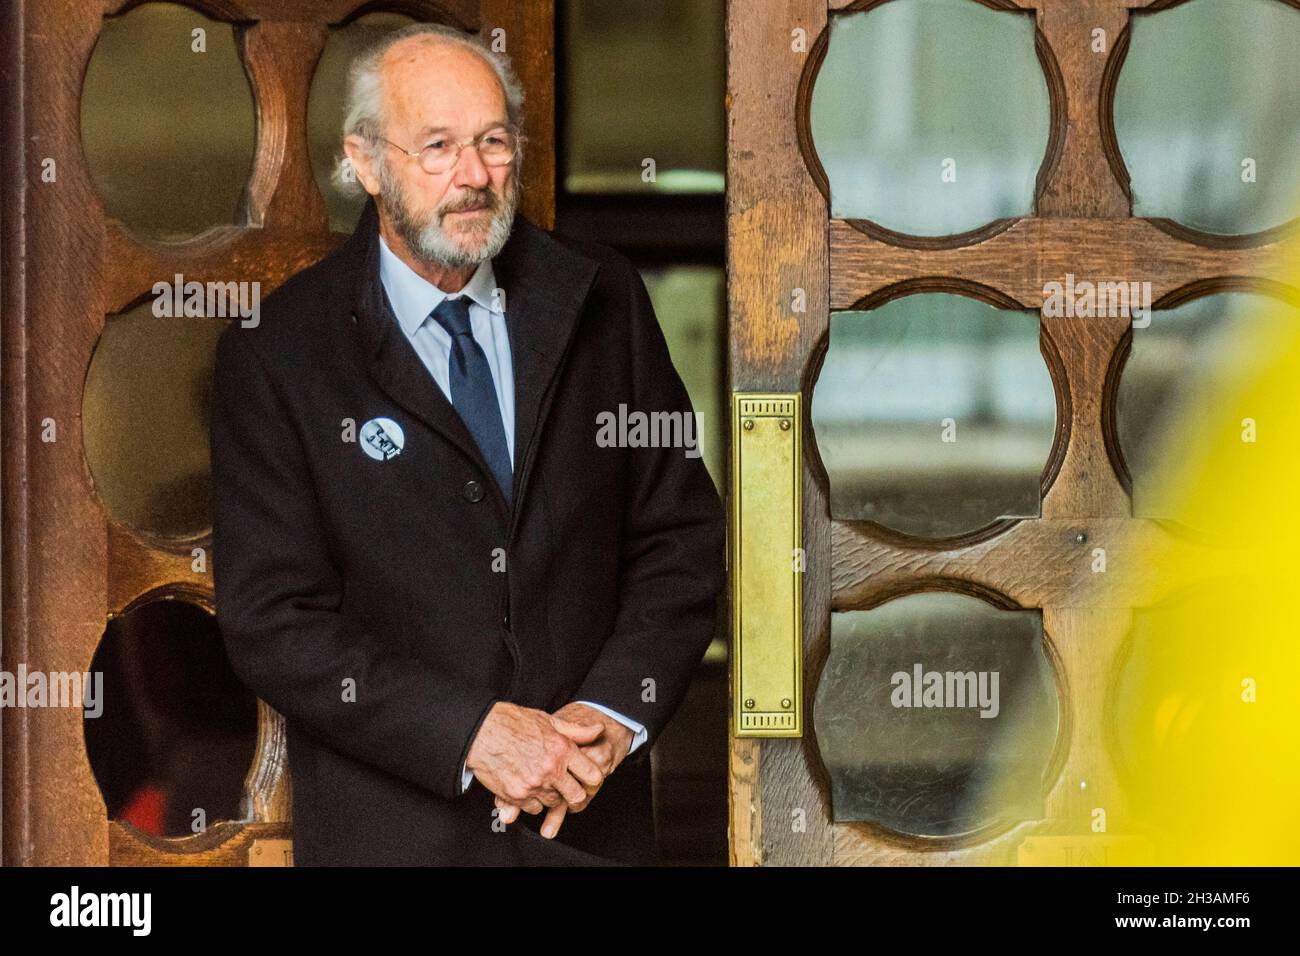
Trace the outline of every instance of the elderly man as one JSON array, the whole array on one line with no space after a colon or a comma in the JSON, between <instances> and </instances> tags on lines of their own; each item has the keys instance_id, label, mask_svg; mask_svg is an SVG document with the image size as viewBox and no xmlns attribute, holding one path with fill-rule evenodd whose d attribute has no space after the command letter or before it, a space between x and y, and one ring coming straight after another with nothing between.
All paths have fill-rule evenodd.
<instances>
[{"instance_id":1,"label":"elderly man","mask_svg":"<svg viewBox=\"0 0 1300 956\"><path fill-rule=\"evenodd\" d=\"M356 231L336 253L291 278L266 301L255 328L233 323L218 344L211 431L217 611L232 663L242 680L286 718L298 864L570 864L655 861L648 751L682 699L711 636L724 576L724 526L720 501L696 449L654 440L598 441L600 420L629 409L661 421L693 416L641 278L626 257L604 246L555 237L518 215L522 93L507 61L458 31L422 24L388 36L352 66L344 143L348 165L370 198Z\"/></svg>"}]
</instances>

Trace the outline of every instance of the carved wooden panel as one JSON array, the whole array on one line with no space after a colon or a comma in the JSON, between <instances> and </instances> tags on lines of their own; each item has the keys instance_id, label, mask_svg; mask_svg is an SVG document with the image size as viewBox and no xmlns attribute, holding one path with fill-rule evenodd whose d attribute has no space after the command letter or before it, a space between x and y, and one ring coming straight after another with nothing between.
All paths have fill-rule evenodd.
<instances>
[{"instance_id":1,"label":"carved wooden panel","mask_svg":"<svg viewBox=\"0 0 1300 956\"><path fill-rule=\"evenodd\" d=\"M810 101L834 17L868 11L899 0L779 0L756 6L732 0L728 16L728 281L732 390L804 393L806 409L826 351L831 310L865 310L912 293L941 291L969 295L1006 308L1041 308L1045 283L1072 273L1099 281L1149 279L1158 309L1217 291L1251 289L1294 300L1300 292L1267 279L1273 262L1300 240L1294 223L1251 236L1209 237L1166 220L1132 218L1128 178L1111 119L1117 77L1127 51L1130 18L1177 5L1166 0L969 0L999 11L1031 11L1037 26L1037 52L1050 98L1052 127L1035 191L1035 215L999 221L960 236L908 237L868 222L830 219L829 186L811 135ZM909 539L867 522L831 520L827 476L819 461L811 419L805 422L804 708L807 722L828 655L831 611L869 608L900 594L936 588L996 596L1013 607L1039 608L1066 702L1060 733L1064 756L1046 783L1044 818L964 841L909 838L872 825L832 823L829 778L811 731L799 740L731 739L731 852L737 865L1014 863L1025 839L1059 831L1063 821L1087 820L1087 806L1123 806L1116 775L1103 743L1101 714L1133 610L1166 596L1140 558L1160 548L1211 550L1132 515L1126 469L1112 432L1117 375L1132 337L1129 318L1084 319L1042 316L1044 356L1057 387L1058 447L1044 470L1041 517L1004 521L977 534L938 542ZM1098 546L1125 569L1122 582L1098 598L1086 557ZM1093 49L1095 29L1107 37L1103 55ZM799 289L807 311L791 308Z\"/></svg>"},{"instance_id":2,"label":"carved wooden panel","mask_svg":"<svg viewBox=\"0 0 1300 956\"><path fill-rule=\"evenodd\" d=\"M83 77L106 18L129 12L136 0L52 0L11 4L4 26L6 81L4 168L8 181L24 187L6 190L4 224L4 475L3 661L5 670L87 671L108 619L146 596L180 594L211 610L211 553L204 573L192 570L191 546L210 548L210 533L181 547L148 540L108 518L86 466L80 439L83 382L106 317L144 299L155 283L182 272L189 281L261 282L263 294L330 251L342 237L329 232L325 207L308 158L306 114L313 71L332 27L378 9L450 24L503 41L527 94L526 133L532 145L523 173L522 211L544 229L554 226L553 0L400 0L378 4L355 0L195 0L189 5L217 21L231 22L256 103L256 156L244 193L243 220L174 245L140 241L106 218L80 144L80 94ZM87 759L80 709L13 709L3 713L3 844L5 864L247 864L257 842L291 837L284 735L281 718L262 704L257 755L244 784L252 823L218 823L193 839L161 840L109 821ZM42 181L42 162L57 162L57 184ZM41 441L43 422L56 422L58 441ZM267 859L284 856L277 843L261 843Z\"/></svg>"}]
</instances>

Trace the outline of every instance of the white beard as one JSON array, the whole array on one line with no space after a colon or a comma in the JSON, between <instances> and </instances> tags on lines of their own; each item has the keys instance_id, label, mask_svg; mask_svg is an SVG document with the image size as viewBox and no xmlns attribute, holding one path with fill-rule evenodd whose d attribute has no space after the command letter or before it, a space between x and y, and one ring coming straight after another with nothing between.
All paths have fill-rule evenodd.
<instances>
[{"instance_id":1,"label":"white beard","mask_svg":"<svg viewBox=\"0 0 1300 956\"><path fill-rule=\"evenodd\" d=\"M460 202L487 200L496 204L489 221L486 237L477 249L467 249L444 231L439 221L441 215L451 210L439 210L423 222L411 211L401 186L390 174L388 165L385 161L380 168L380 193L378 198L387 213L395 231L406 243L414 255L429 265L444 268L461 268L474 266L497 255L509 238L518 201L518 167L514 170L504 199L500 199L488 189L480 197L467 197Z\"/></svg>"}]
</instances>

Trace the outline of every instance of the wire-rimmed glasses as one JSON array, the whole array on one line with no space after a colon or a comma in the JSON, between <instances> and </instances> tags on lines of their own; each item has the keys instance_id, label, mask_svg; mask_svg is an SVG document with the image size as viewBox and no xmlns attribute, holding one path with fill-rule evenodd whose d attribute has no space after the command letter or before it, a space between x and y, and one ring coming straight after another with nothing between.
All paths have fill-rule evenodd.
<instances>
[{"instance_id":1,"label":"wire-rimmed glasses","mask_svg":"<svg viewBox=\"0 0 1300 956\"><path fill-rule=\"evenodd\" d=\"M509 127L498 127L459 142L439 133L419 151L409 150L381 136L381 140L412 158L417 158L422 169L429 174L444 173L455 167L461 152L467 146L474 145L483 164L492 167L508 165L516 157L520 143L524 137Z\"/></svg>"}]
</instances>

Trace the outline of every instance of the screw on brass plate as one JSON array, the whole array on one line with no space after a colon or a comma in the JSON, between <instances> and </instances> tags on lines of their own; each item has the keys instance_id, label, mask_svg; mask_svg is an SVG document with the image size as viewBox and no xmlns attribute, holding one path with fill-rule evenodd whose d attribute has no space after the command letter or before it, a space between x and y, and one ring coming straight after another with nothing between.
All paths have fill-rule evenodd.
<instances>
[{"instance_id":1,"label":"screw on brass plate","mask_svg":"<svg viewBox=\"0 0 1300 956\"><path fill-rule=\"evenodd\" d=\"M746 430L752 430L754 427L754 421L751 419L744 419L743 424L743 428Z\"/></svg>"},{"instance_id":2,"label":"screw on brass plate","mask_svg":"<svg viewBox=\"0 0 1300 956\"><path fill-rule=\"evenodd\" d=\"M755 706L755 700L752 698L748 698L744 701L746 709L753 709Z\"/></svg>"},{"instance_id":3,"label":"screw on brass plate","mask_svg":"<svg viewBox=\"0 0 1300 956\"><path fill-rule=\"evenodd\" d=\"M781 430L789 430L790 426L790 422L789 419L783 418L780 421L779 426Z\"/></svg>"},{"instance_id":4,"label":"screw on brass plate","mask_svg":"<svg viewBox=\"0 0 1300 956\"><path fill-rule=\"evenodd\" d=\"M782 701L782 705L783 709L790 709L791 705L791 700L788 698L784 698Z\"/></svg>"}]
</instances>

